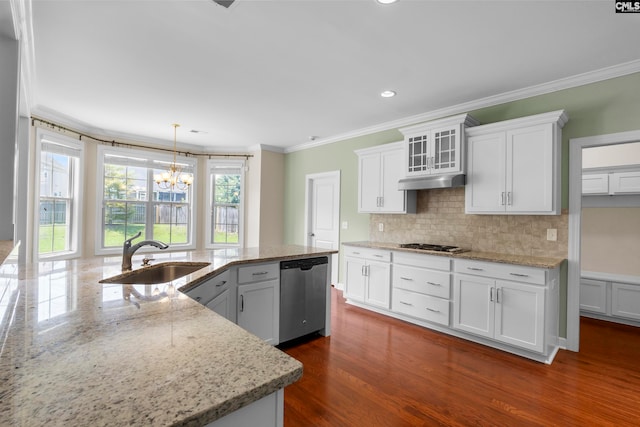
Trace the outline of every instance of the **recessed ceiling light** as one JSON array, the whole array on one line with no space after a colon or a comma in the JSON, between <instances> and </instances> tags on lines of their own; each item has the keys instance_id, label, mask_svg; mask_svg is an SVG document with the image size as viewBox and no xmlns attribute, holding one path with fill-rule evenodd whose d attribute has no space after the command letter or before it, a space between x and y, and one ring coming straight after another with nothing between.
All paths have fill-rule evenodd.
<instances>
[{"instance_id":1,"label":"recessed ceiling light","mask_svg":"<svg viewBox=\"0 0 640 427\"><path fill-rule=\"evenodd\" d=\"M396 92L391 90L386 90L380 93L380 95L381 97L388 98L392 97L396 95Z\"/></svg>"},{"instance_id":2,"label":"recessed ceiling light","mask_svg":"<svg viewBox=\"0 0 640 427\"><path fill-rule=\"evenodd\" d=\"M378 3L383 4L391 4L396 2L399 0L376 0Z\"/></svg>"}]
</instances>

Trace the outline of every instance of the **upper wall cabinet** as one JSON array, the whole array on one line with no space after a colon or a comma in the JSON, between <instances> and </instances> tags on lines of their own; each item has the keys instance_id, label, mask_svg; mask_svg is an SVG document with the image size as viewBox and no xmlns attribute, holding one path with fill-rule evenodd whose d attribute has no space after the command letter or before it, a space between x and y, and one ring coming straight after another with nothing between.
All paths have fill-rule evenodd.
<instances>
[{"instance_id":1,"label":"upper wall cabinet","mask_svg":"<svg viewBox=\"0 0 640 427\"><path fill-rule=\"evenodd\" d=\"M600 170L595 173L587 172L583 173L582 180L582 195L621 195L640 194L640 167L633 170L621 170L608 172ZM623 169L629 169L628 167Z\"/></svg>"},{"instance_id":2,"label":"upper wall cabinet","mask_svg":"<svg viewBox=\"0 0 640 427\"><path fill-rule=\"evenodd\" d=\"M404 136L404 176L409 177L421 176L435 174L464 173L465 169L464 150L465 128L477 125L477 121L467 114L456 116L399 129Z\"/></svg>"},{"instance_id":3,"label":"upper wall cabinet","mask_svg":"<svg viewBox=\"0 0 640 427\"><path fill-rule=\"evenodd\" d=\"M466 130L468 148L467 183L465 191L465 212L477 214L517 214L556 215L561 213L561 180L560 176L561 144L561 130L568 119L564 111L556 111L548 113L474 127Z\"/></svg>"},{"instance_id":4,"label":"upper wall cabinet","mask_svg":"<svg viewBox=\"0 0 640 427\"><path fill-rule=\"evenodd\" d=\"M363 213L415 213L416 205L416 191L398 191L398 180L403 177L403 159L404 153L402 141L398 142L355 151L358 156L359 173L358 178L358 212Z\"/></svg>"}]
</instances>

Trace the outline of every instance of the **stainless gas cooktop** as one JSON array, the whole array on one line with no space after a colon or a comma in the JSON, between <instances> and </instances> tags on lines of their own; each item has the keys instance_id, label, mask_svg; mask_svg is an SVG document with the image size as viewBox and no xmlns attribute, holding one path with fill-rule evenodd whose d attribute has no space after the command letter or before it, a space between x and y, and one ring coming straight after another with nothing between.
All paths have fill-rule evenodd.
<instances>
[{"instance_id":1,"label":"stainless gas cooktop","mask_svg":"<svg viewBox=\"0 0 640 427\"><path fill-rule=\"evenodd\" d=\"M400 244L399 247L401 248L414 249L426 251L448 253L456 253L465 252L469 250L455 246L441 245L436 244L418 243L407 243L405 244Z\"/></svg>"}]
</instances>

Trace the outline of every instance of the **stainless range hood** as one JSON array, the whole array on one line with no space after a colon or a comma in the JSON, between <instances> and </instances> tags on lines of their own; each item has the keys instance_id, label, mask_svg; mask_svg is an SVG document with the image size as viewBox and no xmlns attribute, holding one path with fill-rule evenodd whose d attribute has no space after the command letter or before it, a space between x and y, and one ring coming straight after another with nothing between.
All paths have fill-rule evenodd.
<instances>
[{"instance_id":1,"label":"stainless range hood","mask_svg":"<svg viewBox=\"0 0 640 427\"><path fill-rule=\"evenodd\" d=\"M400 179L398 189L401 190L416 190L427 189L448 188L464 186L466 182L465 174L452 174L450 175L439 175Z\"/></svg>"}]
</instances>

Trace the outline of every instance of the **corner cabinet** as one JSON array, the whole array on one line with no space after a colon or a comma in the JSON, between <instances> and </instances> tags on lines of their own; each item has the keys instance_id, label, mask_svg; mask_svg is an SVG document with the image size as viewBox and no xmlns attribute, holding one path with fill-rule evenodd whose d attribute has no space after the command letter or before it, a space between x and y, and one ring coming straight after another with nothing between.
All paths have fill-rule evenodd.
<instances>
[{"instance_id":1,"label":"corner cabinet","mask_svg":"<svg viewBox=\"0 0 640 427\"><path fill-rule=\"evenodd\" d=\"M561 153L561 129L568 120L564 110L474 127L467 130L467 182L465 192L465 212L477 214L520 214L559 215L561 211L561 179L560 175Z\"/></svg>"},{"instance_id":2,"label":"corner cabinet","mask_svg":"<svg viewBox=\"0 0 640 427\"><path fill-rule=\"evenodd\" d=\"M437 174L464 173L465 169L464 154L465 128L479 124L474 118L467 114L463 114L439 120L403 128L399 131L405 136L404 143L404 177L413 177Z\"/></svg>"},{"instance_id":3,"label":"corner cabinet","mask_svg":"<svg viewBox=\"0 0 640 427\"><path fill-rule=\"evenodd\" d=\"M416 191L402 191L398 189L398 181L403 177L402 168L404 151L402 142L398 142L355 151L358 157L358 212L363 213L415 213L416 207Z\"/></svg>"},{"instance_id":4,"label":"corner cabinet","mask_svg":"<svg viewBox=\"0 0 640 427\"><path fill-rule=\"evenodd\" d=\"M455 267L453 314L453 328L497 342L552 358L558 348L558 317L559 273L557 268L553 270L468 260L455 260Z\"/></svg>"}]
</instances>

